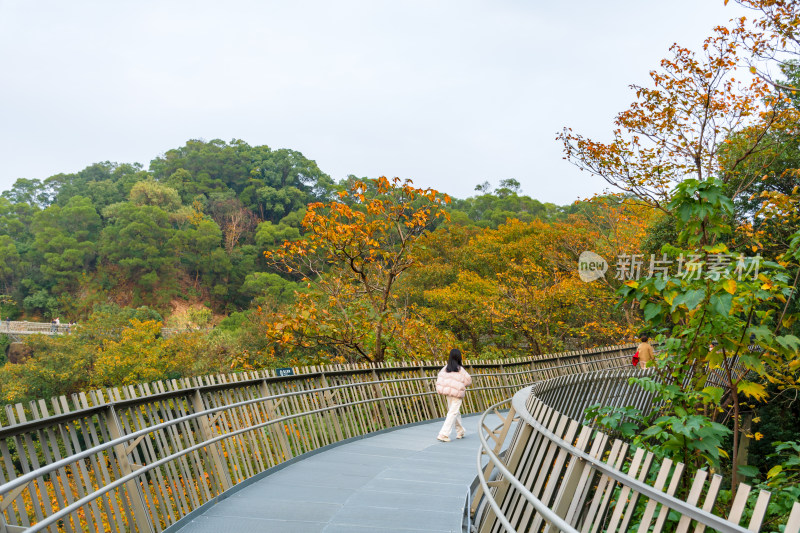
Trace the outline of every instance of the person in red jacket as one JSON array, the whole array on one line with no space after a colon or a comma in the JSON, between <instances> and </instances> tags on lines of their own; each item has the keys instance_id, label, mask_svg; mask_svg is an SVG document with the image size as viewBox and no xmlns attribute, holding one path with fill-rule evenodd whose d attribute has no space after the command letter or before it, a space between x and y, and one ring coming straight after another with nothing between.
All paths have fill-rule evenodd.
<instances>
[{"instance_id":1,"label":"person in red jacket","mask_svg":"<svg viewBox=\"0 0 800 533\"><path fill-rule=\"evenodd\" d=\"M471 377L462 366L462 356L460 350L453 348L450 353L448 364L440 370L436 383L436 389L438 393L446 396L448 408L447 416L437 439L443 442L450 442L449 436L455 424L458 439L464 438L465 430L461 423L460 408L468 386L472 383Z\"/></svg>"}]
</instances>

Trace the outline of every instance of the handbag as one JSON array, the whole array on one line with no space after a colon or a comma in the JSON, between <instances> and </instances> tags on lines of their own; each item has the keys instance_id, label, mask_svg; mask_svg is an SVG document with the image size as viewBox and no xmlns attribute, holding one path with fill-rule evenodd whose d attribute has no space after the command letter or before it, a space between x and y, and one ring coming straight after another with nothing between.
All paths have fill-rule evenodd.
<instances>
[{"instance_id":1,"label":"handbag","mask_svg":"<svg viewBox=\"0 0 800 533\"><path fill-rule=\"evenodd\" d=\"M639 358L639 352L637 349L637 352L633 355L632 360L632 365L634 366L638 366Z\"/></svg>"}]
</instances>

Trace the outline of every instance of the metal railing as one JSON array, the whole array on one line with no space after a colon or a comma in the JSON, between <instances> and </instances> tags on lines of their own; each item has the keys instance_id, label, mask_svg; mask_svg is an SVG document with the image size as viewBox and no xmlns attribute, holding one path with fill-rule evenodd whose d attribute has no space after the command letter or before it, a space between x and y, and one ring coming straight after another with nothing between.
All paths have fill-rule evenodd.
<instances>
[{"instance_id":1,"label":"metal railing","mask_svg":"<svg viewBox=\"0 0 800 533\"><path fill-rule=\"evenodd\" d=\"M11 321L4 320L0 322L0 334L8 334L9 336L20 335L30 335L34 334L53 335L68 334L75 329L76 324L66 324L62 323L58 324L47 322Z\"/></svg>"},{"instance_id":2,"label":"metal railing","mask_svg":"<svg viewBox=\"0 0 800 533\"><path fill-rule=\"evenodd\" d=\"M40 334L49 336L56 335L60 335L73 333L80 327L80 323L62 323L56 324L48 322L14 321L4 320L0 322L0 334L5 334L16 338L23 336ZM207 333L213 329L208 327L200 328L187 326L183 328L175 328L161 327L161 335L165 337L183 333L203 332Z\"/></svg>"},{"instance_id":3,"label":"metal railing","mask_svg":"<svg viewBox=\"0 0 800 533\"><path fill-rule=\"evenodd\" d=\"M11 426L0 428L0 453L4 462L0 468L0 532L37 531L162 531L229 489L255 475L309 451L367 433L445 416L446 407L433 388L441 364L431 365L343 369L281 377L261 377L194 386L172 381L157 387L155 393L125 398L115 389L108 391L108 401L101 393L80 396L83 407L69 412L64 398L51 401L55 414L50 415L46 401L32 402L27 410L19 405L4 409ZM511 362L466 365L475 380L462 406L464 413L480 412L530 381L619 364L622 353L630 353L633 347L614 347Z\"/></svg>"},{"instance_id":4,"label":"metal railing","mask_svg":"<svg viewBox=\"0 0 800 533\"><path fill-rule=\"evenodd\" d=\"M587 402L616 406L634 406L647 410L654 399L640 388L628 385L629 377L647 375L653 371L625 368L555 378L523 388L509 400L495 404L481 417L479 435L481 449L478 455L478 475L480 487L472 501L473 520L481 533L505 531L626 532L694 531L700 533L707 528L724 533L740 533L759 530L768 508L770 492L760 490L753 505L747 506L752 487L740 483L725 519L712 514L723 477L700 469L692 479L683 479L684 465L670 460L655 461L652 453L630 448L628 444L579 423L566 414L580 417ZM502 429L486 427L486 415L511 401L511 408ZM800 503L795 503L783 533L798 533L800 529ZM514 428L512 443L501 458L501 443ZM746 527L738 525L746 513L749 519ZM481 468L482 455L488 456L488 464Z\"/></svg>"}]
</instances>

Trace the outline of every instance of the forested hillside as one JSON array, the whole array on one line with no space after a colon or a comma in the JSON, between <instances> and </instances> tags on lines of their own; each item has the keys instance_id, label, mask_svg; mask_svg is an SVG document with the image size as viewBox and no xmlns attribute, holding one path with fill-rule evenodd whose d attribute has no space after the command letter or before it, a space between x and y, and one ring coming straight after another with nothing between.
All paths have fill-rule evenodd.
<instances>
[{"instance_id":1,"label":"forested hillside","mask_svg":"<svg viewBox=\"0 0 800 533\"><path fill-rule=\"evenodd\" d=\"M3 319L78 322L69 337L27 339L29 358L2 371L3 392L7 400L166 377L286 364L332 361L371 361L438 356L447 346L461 345L478 357L573 348L626 338L637 319L624 309L615 311L613 293L619 281L585 284L576 277L577 256L585 249L609 256L637 250L651 211L627 198L610 196L562 207L525 197L514 178L478 184L472 198L458 199L407 182L348 178L336 183L300 152L232 142L193 140L152 160L147 171L142 164L97 163L75 174L59 174L43 180L20 179L0 197L0 313ZM285 249L315 243L292 269ZM167 338L159 333L162 325L175 332Z\"/></svg>"},{"instance_id":2,"label":"forested hillside","mask_svg":"<svg viewBox=\"0 0 800 533\"><path fill-rule=\"evenodd\" d=\"M337 184L301 153L286 149L275 150L238 141L192 141L151 161L148 171L138 164L97 163L75 174L59 174L43 180L19 179L0 199L0 292L5 298L0 314L4 318L80 320L87 317L98 304L115 303L121 306L149 306L165 316L173 311L170 304L175 298L202 302L216 314L246 310L254 299L270 293L283 302L287 296L286 281L269 273L262 252L287 240L299 238L307 203L330 200L336 192L347 188L354 177ZM493 193L488 184L481 184L481 194L473 198L454 201L449 208L453 220L461 224L495 228L511 216L524 221L557 219L565 210L521 195L516 180L504 180Z\"/></svg>"}]
</instances>

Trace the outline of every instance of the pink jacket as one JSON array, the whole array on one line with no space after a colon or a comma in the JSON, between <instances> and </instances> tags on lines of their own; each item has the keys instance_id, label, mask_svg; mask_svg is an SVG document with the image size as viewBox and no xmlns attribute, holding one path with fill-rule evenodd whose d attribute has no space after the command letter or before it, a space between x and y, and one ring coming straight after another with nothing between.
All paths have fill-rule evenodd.
<instances>
[{"instance_id":1,"label":"pink jacket","mask_svg":"<svg viewBox=\"0 0 800 533\"><path fill-rule=\"evenodd\" d=\"M459 398L464 398L466 391L466 387L472 385L472 379L465 369L461 367L458 372L447 372L445 367L440 370L437 378L436 385L437 393L447 396Z\"/></svg>"}]
</instances>

